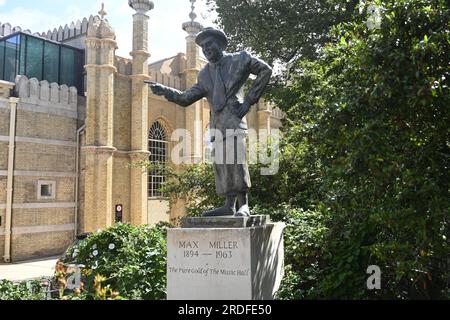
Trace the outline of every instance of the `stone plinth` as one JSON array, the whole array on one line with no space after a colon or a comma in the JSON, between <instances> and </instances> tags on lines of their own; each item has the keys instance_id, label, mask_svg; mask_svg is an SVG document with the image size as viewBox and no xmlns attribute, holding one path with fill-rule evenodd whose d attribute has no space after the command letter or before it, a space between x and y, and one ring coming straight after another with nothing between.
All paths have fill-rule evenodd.
<instances>
[{"instance_id":1,"label":"stone plinth","mask_svg":"<svg viewBox=\"0 0 450 320\"><path fill-rule=\"evenodd\" d=\"M186 217L181 219L181 227L184 228L236 228L253 227L266 225L266 224L270 219L268 216L258 215L257 216L245 217L229 217L225 216L217 217Z\"/></svg>"},{"instance_id":2,"label":"stone plinth","mask_svg":"<svg viewBox=\"0 0 450 320\"><path fill-rule=\"evenodd\" d=\"M185 228L168 229L168 241L167 292L169 300L272 300L283 276L283 262L284 258L283 237L284 223L266 223L266 216L257 216L249 218L229 218L225 217L211 218L192 218L184 219ZM213 227L213 219L217 219L217 226ZM252 224L256 226L246 227Z\"/></svg>"}]
</instances>

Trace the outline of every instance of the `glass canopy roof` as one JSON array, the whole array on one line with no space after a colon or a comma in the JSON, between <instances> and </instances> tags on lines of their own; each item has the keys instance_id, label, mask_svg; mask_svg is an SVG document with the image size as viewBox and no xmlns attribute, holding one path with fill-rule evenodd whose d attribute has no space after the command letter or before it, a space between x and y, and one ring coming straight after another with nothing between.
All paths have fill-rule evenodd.
<instances>
[{"instance_id":1,"label":"glass canopy roof","mask_svg":"<svg viewBox=\"0 0 450 320\"><path fill-rule=\"evenodd\" d=\"M20 32L1 38L0 39L0 79L12 82L14 82L16 75L24 75L30 78L36 78L39 80L46 80L50 83L55 82L60 85L75 86L79 92L84 92L84 50L79 49Z\"/></svg>"}]
</instances>

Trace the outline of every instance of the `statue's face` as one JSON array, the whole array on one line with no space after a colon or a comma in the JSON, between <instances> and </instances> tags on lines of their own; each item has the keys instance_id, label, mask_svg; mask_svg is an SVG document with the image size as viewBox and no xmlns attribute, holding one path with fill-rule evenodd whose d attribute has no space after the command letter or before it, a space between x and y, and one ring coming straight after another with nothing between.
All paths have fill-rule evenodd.
<instances>
[{"instance_id":1,"label":"statue's face","mask_svg":"<svg viewBox=\"0 0 450 320\"><path fill-rule=\"evenodd\" d=\"M221 43L216 38L212 37L207 37L207 38L203 40L200 44L200 45L205 56L208 61L214 63L218 61L222 58L223 54L223 49Z\"/></svg>"}]
</instances>

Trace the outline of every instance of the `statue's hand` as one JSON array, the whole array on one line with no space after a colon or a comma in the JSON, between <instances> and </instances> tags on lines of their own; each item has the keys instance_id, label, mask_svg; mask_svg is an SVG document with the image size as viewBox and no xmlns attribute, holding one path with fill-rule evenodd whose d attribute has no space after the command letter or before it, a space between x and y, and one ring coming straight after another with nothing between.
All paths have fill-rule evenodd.
<instances>
[{"instance_id":1,"label":"statue's hand","mask_svg":"<svg viewBox=\"0 0 450 320\"><path fill-rule=\"evenodd\" d=\"M150 87L153 93L156 95L162 96L165 95L166 91L166 87L163 86L155 82L151 81L145 81Z\"/></svg>"},{"instance_id":2,"label":"statue's hand","mask_svg":"<svg viewBox=\"0 0 450 320\"><path fill-rule=\"evenodd\" d=\"M248 113L251 107L250 103L246 100L244 100L244 101L238 108L237 112L237 116L241 119L245 117Z\"/></svg>"},{"instance_id":3,"label":"statue's hand","mask_svg":"<svg viewBox=\"0 0 450 320\"><path fill-rule=\"evenodd\" d=\"M164 86L157 84L153 85L150 86L150 87L153 93L160 96L164 96L166 92L166 88Z\"/></svg>"}]
</instances>

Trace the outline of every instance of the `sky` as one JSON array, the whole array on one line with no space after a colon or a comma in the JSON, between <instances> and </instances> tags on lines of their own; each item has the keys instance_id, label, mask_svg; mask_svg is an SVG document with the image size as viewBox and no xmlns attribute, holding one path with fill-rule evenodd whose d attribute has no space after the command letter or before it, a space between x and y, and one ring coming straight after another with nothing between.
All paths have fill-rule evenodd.
<instances>
[{"instance_id":1,"label":"sky","mask_svg":"<svg viewBox=\"0 0 450 320\"><path fill-rule=\"evenodd\" d=\"M97 14L101 7L101 3L105 3L106 17L111 24L115 31L119 48L115 54L124 57L130 57L129 53L132 46L132 16L135 11L128 6L128 0L76 0L72 1L58 0L0 0L0 23L8 22L13 26L19 26L23 29L29 29L33 32L45 32L66 24L70 25L70 22ZM181 29L182 23L190 20L191 4L190 0L153 0L155 8L146 14L150 17L149 26L149 50L151 54L150 63L164 58L173 56L180 52L185 52L185 40L187 33ZM196 5L197 21L206 26L214 26L215 13L208 12L205 0L197 0Z\"/></svg>"}]
</instances>

